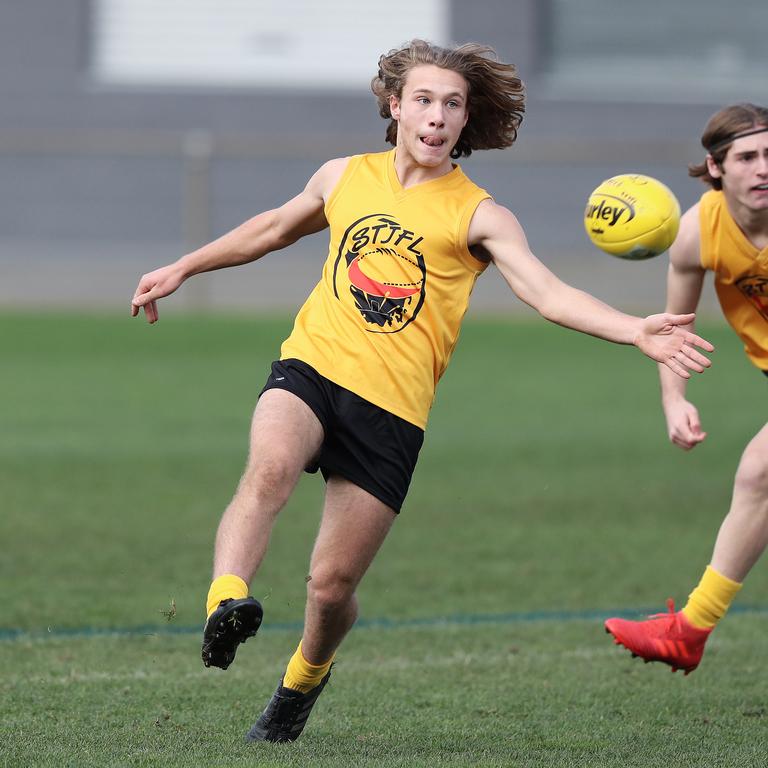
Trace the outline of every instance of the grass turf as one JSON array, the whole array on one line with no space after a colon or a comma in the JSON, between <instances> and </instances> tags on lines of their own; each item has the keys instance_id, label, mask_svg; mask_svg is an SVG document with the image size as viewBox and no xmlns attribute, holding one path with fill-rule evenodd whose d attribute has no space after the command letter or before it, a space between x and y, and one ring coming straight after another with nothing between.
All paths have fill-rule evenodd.
<instances>
[{"instance_id":1,"label":"grass turf","mask_svg":"<svg viewBox=\"0 0 768 768\"><path fill-rule=\"evenodd\" d=\"M113 316L4 314L0 319L4 396L0 409L0 462L3 610L0 649L0 765L627 765L762 765L766 746L762 613L734 614L718 629L701 669L688 678L639 664L611 645L592 613L659 607L669 593L681 601L702 572L727 503L738 455L761 423L765 382L748 364L729 331L717 325L703 330L717 345L714 368L690 386L710 438L689 455L666 444L653 365L640 354L534 321L474 320L467 322L452 366L440 388L409 500L360 590L363 618L392 623L357 628L342 650L336 672L301 741L289 747L246 747L240 738L272 690L299 636L307 561L322 499L322 480L307 476L279 520L267 560L252 589L265 603L266 627L226 674L203 669L198 660L200 625L214 529L244 464L249 413L290 322L280 318L166 316L156 328ZM761 605L767 578L758 566L739 597L739 605ZM549 613L550 619L512 621L520 612ZM96 635L97 630L138 628L139 634ZM476 623L440 622L440 617L478 617Z\"/></svg>"}]
</instances>

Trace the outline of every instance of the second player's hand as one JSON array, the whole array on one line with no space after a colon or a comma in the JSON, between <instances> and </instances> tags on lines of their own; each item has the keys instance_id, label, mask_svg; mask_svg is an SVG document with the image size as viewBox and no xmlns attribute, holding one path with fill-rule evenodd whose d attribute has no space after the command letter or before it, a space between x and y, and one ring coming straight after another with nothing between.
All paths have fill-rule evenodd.
<instances>
[{"instance_id":1,"label":"second player's hand","mask_svg":"<svg viewBox=\"0 0 768 768\"><path fill-rule=\"evenodd\" d=\"M139 314L140 308L143 307L147 321L151 324L158 320L157 300L173 293L183 283L185 276L174 263L153 271L145 275L141 278L131 303L131 315L135 317Z\"/></svg>"},{"instance_id":2,"label":"second player's hand","mask_svg":"<svg viewBox=\"0 0 768 768\"><path fill-rule=\"evenodd\" d=\"M664 313L645 317L633 343L645 354L652 359L665 365L682 378L690 378L690 371L701 373L712 364L697 348L711 353L715 348L711 343L683 327L692 323L695 318L695 314L677 315Z\"/></svg>"},{"instance_id":3,"label":"second player's hand","mask_svg":"<svg viewBox=\"0 0 768 768\"><path fill-rule=\"evenodd\" d=\"M694 405L684 399L675 399L672 403L664 403L664 411L667 423L668 436L671 442L684 450L690 450L703 441L708 434L702 431L698 410Z\"/></svg>"}]
</instances>

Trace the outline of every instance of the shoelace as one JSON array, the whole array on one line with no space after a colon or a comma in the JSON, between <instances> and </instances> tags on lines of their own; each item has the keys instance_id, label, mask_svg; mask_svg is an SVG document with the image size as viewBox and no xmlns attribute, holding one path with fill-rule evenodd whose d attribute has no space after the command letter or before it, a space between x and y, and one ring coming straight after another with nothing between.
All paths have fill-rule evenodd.
<instances>
[{"instance_id":1,"label":"shoelace","mask_svg":"<svg viewBox=\"0 0 768 768\"><path fill-rule=\"evenodd\" d=\"M674 600L671 597L667 599L666 603L668 611L665 613L661 613L653 614L649 616L650 619L667 618L671 614L675 614Z\"/></svg>"}]
</instances>

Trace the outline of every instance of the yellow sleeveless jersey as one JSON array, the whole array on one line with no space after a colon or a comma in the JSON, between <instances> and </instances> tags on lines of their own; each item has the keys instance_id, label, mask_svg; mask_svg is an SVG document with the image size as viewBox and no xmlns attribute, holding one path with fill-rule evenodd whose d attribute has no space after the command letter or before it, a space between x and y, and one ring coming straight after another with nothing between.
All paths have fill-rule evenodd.
<instances>
[{"instance_id":1,"label":"yellow sleeveless jersey","mask_svg":"<svg viewBox=\"0 0 768 768\"><path fill-rule=\"evenodd\" d=\"M731 216L723 192L712 190L705 193L700 200L700 257L702 266L715 272L715 289L726 319L745 344L745 351L750 360L760 369L768 370L768 248L759 251L748 239Z\"/></svg>"},{"instance_id":2,"label":"yellow sleeveless jersey","mask_svg":"<svg viewBox=\"0 0 768 768\"><path fill-rule=\"evenodd\" d=\"M404 189L397 178L393 151L353 156L325 205L325 214L330 226L329 252L321 278L297 316L292 333L281 347L281 359L298 358L313 367L323 376L376 405L424 429L437 384L451 357L476 279L487 266L470 254L467 244L468 226L479 203L490 196L469 180L458 166L442 177Z\"/></svg>"}]
</instances>

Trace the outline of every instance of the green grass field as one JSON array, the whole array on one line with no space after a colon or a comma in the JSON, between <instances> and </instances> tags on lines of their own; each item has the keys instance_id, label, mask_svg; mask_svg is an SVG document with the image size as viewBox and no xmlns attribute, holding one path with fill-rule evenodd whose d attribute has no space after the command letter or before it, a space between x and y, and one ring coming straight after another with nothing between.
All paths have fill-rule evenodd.
<instances>
[{"instance_id":1,"label":"green grass field","mask_svg":"<svg viewBox=\"0 0 768 768\"><path fill-rule=\"evenodd\" d=\"M268 558L251 589L265 604L265 624L227 672L203 669L198 650L214 531L244 464L250 412L290 321L281 318L165 316L155 328L128 317L0 314L3 398L0 402L0 670L0 766L765 766L768 751L767 572L758 565L730 615L713 636L702 667L689 677L631 659L602 630L603 616L663 609L668 595L683 602L708 560L742 448L764 420L765 380L749 366L730 330L718 325L701 329L717 346L714 367L689 387L710 438L690 455L668 445L658 401L655 367L638 353L531 320L468 320L452 365L439 390L416 476L401 517L360 589L362 619L341 650L333 677L300 741L292 745L246 745L241 738L267 700L299 638L307 563L322 498L322 479L306 476L278 522Z\"/></svg>"}]
</instances>

